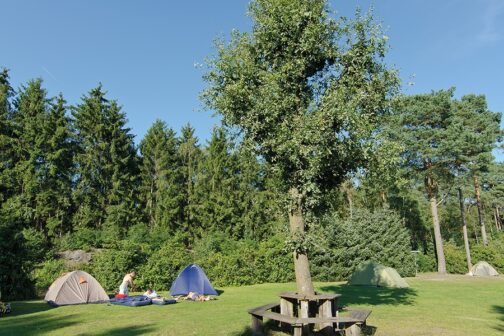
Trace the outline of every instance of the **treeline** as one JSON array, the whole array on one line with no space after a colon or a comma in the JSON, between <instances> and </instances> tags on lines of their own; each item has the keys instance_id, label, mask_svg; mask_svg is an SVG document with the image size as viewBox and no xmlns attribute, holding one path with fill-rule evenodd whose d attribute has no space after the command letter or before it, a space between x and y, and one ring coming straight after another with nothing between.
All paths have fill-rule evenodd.
<instances>
[{"instance_id":1,"label":"treeline","mask_svg":"<svg viewBox=\"0 0 504 336\"><path fill-rule=\"evenodd\" d=\"M10 84L8 71L3 69L0 76L0 291L6 296L28 297L46 288L60 272L76 266L91 271L108 290L114 290L127 270L136 269L139 276L138 285L165 290L181 268L190 262L199 262L216 285L238 285L265 282L291 281L294 275L288 246L287 222L277 176L260 157L249 151L225 127L216 127L207 143L201 145L190 125L184 126L178 133L161 120L155 122L136 147L125 114L117 101L108 98L101 85L91 90L74 106L68 105L63 96L49 97L40 79L30 81L16 90ZM492 152L501 138L500 114L489 111L484 96L471 95L455 100L453 89L424 95L397 98L392 112L381 128L375 156L366 169L348 177L340 188L328 192L324 200L330 211L327 215L311 222L313 276L321 280L334 280L346 278L360 261L373 259L397 268L404 275L414 275L415 270L432 271L446 255L449 272L464 272L462 225L457 189L462 187L471 244L480 244L473 258L485 258L504 272L504 241L500 235L504 200L504 166L493 161ZM56 251L77 249L93 251L93 263L70 265L54 257ZM416 266L412 249L420 251Z\"/></svg>"}]
</instances>

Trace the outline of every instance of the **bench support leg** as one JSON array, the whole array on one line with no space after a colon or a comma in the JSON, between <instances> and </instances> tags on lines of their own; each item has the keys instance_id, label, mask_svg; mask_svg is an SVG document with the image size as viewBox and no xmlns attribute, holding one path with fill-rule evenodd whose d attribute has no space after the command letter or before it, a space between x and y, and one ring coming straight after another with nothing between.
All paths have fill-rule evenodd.
<instances>
[{"instance_id":1,"label":"bench support leg","mask_svg":"<svg viewBox=\"0 0 504 336\"><path fill-rule=\"evenodd\" d=\"M263 318L259 316L256 316L252 315L252 321L251 326L252 334L255 336L262 336L263 334L263 322Z\"/></svg>"},{"instance_id":2,"label":"bench support leg","mask_svg":"<svg viewBox=\"0 0 504 336\"><path fill-rule=\"evenodd\" d=\"M353 324L353 325L346 329L346 336L360 336L362 335L361 330L361 325L357 324Z\"/></svg>"}]
</instances>

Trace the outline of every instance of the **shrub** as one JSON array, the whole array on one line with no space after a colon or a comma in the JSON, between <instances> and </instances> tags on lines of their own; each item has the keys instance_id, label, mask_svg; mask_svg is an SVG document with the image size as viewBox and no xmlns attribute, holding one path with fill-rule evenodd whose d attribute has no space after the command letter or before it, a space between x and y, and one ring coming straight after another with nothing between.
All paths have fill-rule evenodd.
<instances>
[{"instance_id":1,"label":"shrub","mask_svg":"<svg viewBox=\"0 0 504 336\"><path fill-rule=\"evenodd\" d=\"M118 288L125 274L138 269L144 264L148 252L141 245L132 243L128 241L121 241L111 248L102 250L94 256L90 266L90 272L100 283L106 291L117 291Z\"/></svg>"},{"instance_id":2,"label":"shrub","mask_svg":"<svg viewBox=\"0 0 504 336\"><path fill-rule=\"evenodd\" d=\"M102 234L100 230L85 227L81 227L72 233L68 233L55 241L58 250L75 250L80 249L89 251L93 247L102 247Z\"/></svg>"},{"instance_id":3,"label":"shrub","mask_svg":"<svg viewBox=\"0 0 504 336\"><path fill-rule=\"evenodd\" d=\"M425 254L421 253L417 253L417 269L419 273L431 272L435 272L437 270L437 266L436 259L434 255L434 252Z\"/></svg>"},{"instance_id":4,"label":"shrub","mask_svg":"<svg viewBox=\"0 0 504 336\"><path fill-rule=\"evenodd\" d=\"M181 242L177 240L177 237L167 241L157 250L153 252L142 266L138 270L137 278L138 276L137 284L143 288L152 288L158 290L168 290L180 271L191 262L192 258L190 253Z\"/></svg>"},{"instance_id":5,"label":"shrub","mask_svg":"<svg viewBox=\"0 0 504 336\"><path fill-rule=\"evenodd\" d=\"M365 209L358 209L351 218L344 219L334 216L326 218L323 223L323 228L327 234L328 244L315 253L312 261L314 278L318 280L330 281L348 279L358 265L366 261L372 260L394 268L403 276L415 276L415 270L414 256L411 251L410 236L408 231L404 226L401 219L394 211L386 209L379 209L372 212Z\"/></svg>"},{"instance_id":6,"label":"shrub","mask_svg":"<svg viewBox=\"0 0 504 336\"><path fill-rule=\"evenodd\" d=\"M465 274L468 272L465 251L461 248L450 242L446 242L444 245L444 250L446 262L446 269L448 273L461 274Z\"/></svg>"},{"instance_id":7,"label":"shrub","mask_svg":"<svg viewBox=\"0 0 504 336\"><path fill-rule=\"evenodd\" d=\"M63 260L50 259L47 260L34 270L34 276L35 286L37 294L41 295L46 292L49 287L58 277L67 272L72 270L65 264Z\"/></svg>"}]
</instances>

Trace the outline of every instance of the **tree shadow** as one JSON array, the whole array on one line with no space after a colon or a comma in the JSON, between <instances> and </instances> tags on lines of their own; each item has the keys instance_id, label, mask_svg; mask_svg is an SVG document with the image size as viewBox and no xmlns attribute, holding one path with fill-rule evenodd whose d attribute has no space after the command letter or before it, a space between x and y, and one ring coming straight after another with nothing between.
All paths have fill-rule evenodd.
<instances>
[{"instance_id":1,"label":"tree shadow","mask_svg":"<svg viewBox=\"0 0 504 336\"><path fill-rule=\"evenodd\" d=\"M130 326L126 327L120 327L111 329L98 333L94 332L90 333L82 333L76 335L78 336L132 336L141 335L152 332L156 329L152 326Z\"/></svg>"},{"instance_id":2,"label":"tree shadow","mask_svg":"<svg viewBox=\"0 0 504 336\"><path fill-rule=\"evenodd\" d=\"M15 316L0 319L0 335L39 335L49 333L52 331L71 326L80 323L77 315L61 316L29 316L29 314L17 316L17 319Z\"/></svg>"},{"instance_id":3,"label":"tree shadow","mask_svg":"<svg viewBox=\"0 0 504 336\"><path fill-rule=\"evenodd\" d=\"M16 301L11 303L12 311L8 316L17 316L36 313L46 311L54 308L50 306L44 301Z\"/></svg>"},{"instance_id":4,"label":"tree shadow","mask_svg":"<svg viewBox=\"0 0 504 336\"><path fill-rule=\"evenodd\" d=\"M278 327L278 322L272 320L268 320L263 323L263 328L262 335L267 336L272 336L274 332L277 333L282 330ZM246 326L242 331L230 334L232 335L230 336L253 336L254 334L249 326Z\"/></svg>"},{"instance_id":5,"label":"tree shadow","mask_svg":"<svg viewBox=\"0 0 504 336\"><path fill-rule=\"evenodd\" d=\"M493 305L492 307L492 311L501 315L499 316L500 324L494 327L494 329L504 333L504 306Z\"/></svg>"},{"instance_id":6,"label":"tree shadow","mask_svg":"<svg viewBox=\"0 0 504 336\"><path fill-rule=\"evenodd\" d=\"M359 305L414 305L417 294L417 291L411 288L390 288L366 286L352 286L345 284L339 285L321 286L320 289L324 292L342 294L339 304L340 306Z\"/></svg>"}]
</instances>

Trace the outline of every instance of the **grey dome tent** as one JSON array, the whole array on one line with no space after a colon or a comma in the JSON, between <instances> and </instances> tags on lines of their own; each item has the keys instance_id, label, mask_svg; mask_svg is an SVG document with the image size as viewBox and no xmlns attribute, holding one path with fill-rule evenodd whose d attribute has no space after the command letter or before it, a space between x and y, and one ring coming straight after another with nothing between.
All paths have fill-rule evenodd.
<instances>
[{"instance_id":1,"label":"grey dome tent","mask_svg":"<svg viewBox=\"0 0 504 336\"><path fill-rule=\"evenodd\" d=\"M348 282L349 285L356 285L373 286L397 288L405 288L409 287L408 283L404 280L394 268L389 267L373 262L365 262L357 267Z\"/></svg>"},{"instance_id":2,"label":"grey dome tent","mask_svg":"<svg viewBox=\"0 0 504 336\"><path fill-rule=\"evenodd\" d=\"M480 261L472 267L470 273L474 276L498 276L499 274L491 265L484 261Z\"/></svg>"},{"instance_id":3,"label":"grey dome tent","mask_svg":"<svg viewBox=\"0 0 504 336\"><path fill-rule=\"evenodd\" d=\"M109 298L105 291L96 279L86 272L77 270L63 275L54 281L46 294L45 299L50 305L57 306L90 303L100 303L109 301Z\"/></svg>"},{"instance_id":4,"label":"grey dome tent","mask_svg":"<svg viewBox=\"0 0 504 336\"><path fill-rule=\"evenodd\" d=\"M203 270L197 265L191 264L184 268L179 274L173 283L170 289L170 294L174 296L179 295L186 295L190 292L192 292L204 295L218 295L218 294L211 284Z\"/></svg>"}]
</instances>

